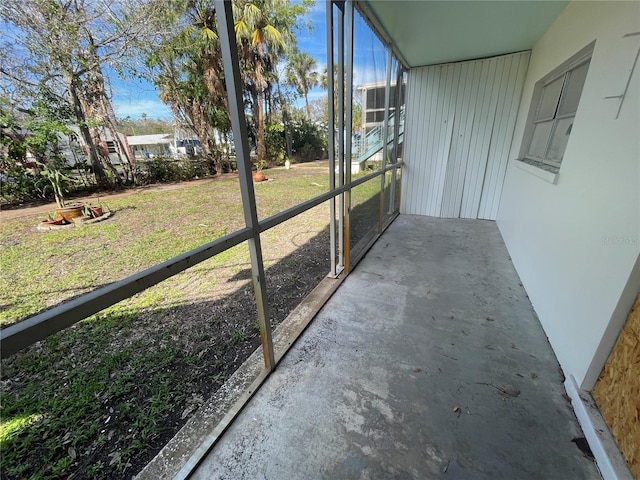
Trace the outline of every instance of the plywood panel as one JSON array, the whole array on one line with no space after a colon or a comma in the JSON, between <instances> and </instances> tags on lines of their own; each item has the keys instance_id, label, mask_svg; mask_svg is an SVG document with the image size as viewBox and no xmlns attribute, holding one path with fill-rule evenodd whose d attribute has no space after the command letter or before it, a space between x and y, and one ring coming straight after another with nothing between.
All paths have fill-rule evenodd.
<instances>
[{"instance_id":1,"label":"plywood panel","mask_svg":"<svg viewBox=\"0 0 640 480\"><path fill-rule=\"evenodd\" d=\"M508 153L524 78L522 67L526 70L530 53L526 52L494 58L412 69L407 100L406 169L407 174L403 213L448 217L495 218L508 158Z\"/></svg>"},{"instance_id":2,"label":"plywood panel","mask_svg":"<svg viewBox=\"0 0 640 480\"><path fill-rule=\"evenodd\" d=\"M640 480L640 294L636 301L630 313L626 323L606 364L592 392L594 398L635 478Z\"/></svg>"}]
</instances>

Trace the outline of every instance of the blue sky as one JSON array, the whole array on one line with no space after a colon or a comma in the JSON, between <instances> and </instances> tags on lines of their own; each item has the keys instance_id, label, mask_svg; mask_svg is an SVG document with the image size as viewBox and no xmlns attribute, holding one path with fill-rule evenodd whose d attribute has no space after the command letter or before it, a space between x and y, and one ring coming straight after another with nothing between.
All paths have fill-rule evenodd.
<instances>
[{"instance_id":1,"label":"blue sky","mask_svg":"<svg viewBox=\"0 0 640 480\"><path fill-rule=\"evenodd\" d=\"M325 1L321 0L316 0L315 4L308 14L307 18L310 22L312 26L312 31L310 32L303 30L297 33L298 48L301 51L309 54L315 58L317 63L317 71L322 74L327 64L326 21L326 10ZM320 98L326 95L326 91L316 87L309 92L309 100ZM304 102L302 98L298 102L298 107L302 107Z\"/></svg>"},{"instance_id":2,"label":"blue sky","mask_svg":"<svg viewBox=\"0 0 640 480\"><path fill-rule=\"evenodd\" d=\"M170 120L172 115L168 107L161 102L153 85L144 81L131 80L123 81L116 75L111 76L112 100L115 112L117 117L126 118L124 117L140 118L143 113L150 118L158 118Z\"/></svg>"},{"instance_id":3,"label":"blue sky","mask_svg":"<svg viewBox=\"0 0 640 480\"><path fill-rule=\"evenodd\" d=\"M150 118L156 118L171 119L171 112L158 98L154 86L147 82L132 80L123 81L114 74L112 77L113 103L117 117L126 117L139 118L144 113ZM354 72L356 85L366 83L385 80L386 54L379 41L357 14L354 33ZM316 59L318 72L322 73L326 66L326 22L325 1L317 0L315 5L309 11L306 18L313 27L311 33L302 28L297 32L298 48L302 51L310 54ZM309 100L320 98L326 95L326 91L316 87L309 94ZM304 103L303 99L298 99L297 107L302 107Z\"/></svg>"},{"instance_id":4,"label":"blue sky","mask_svg":"<svg viewBox=\"0 0 640 480\"><path fill-rule=\"evenodd\" d=\"M115 75L112 78L113 98L112 98L115 111L118 117L127 117L138 118L144 113L150 118L156 118L171 119L171 113L168 107L161 102L153 85L147 82L137 81L123 81ZM302 51L308 53L314 57L318 64L318 70L321 74L326 65L325 1L317 0L315 4L309 11L305 20L309 21L313 27L311 33L303 28L297 31L298 48ZM310 95L310 99L319 98L327 92L316 87ZM300 98L297 106L302 107L304 101ZM283 65L280 70L285 70Z\"/></svg>"}]
</instances>

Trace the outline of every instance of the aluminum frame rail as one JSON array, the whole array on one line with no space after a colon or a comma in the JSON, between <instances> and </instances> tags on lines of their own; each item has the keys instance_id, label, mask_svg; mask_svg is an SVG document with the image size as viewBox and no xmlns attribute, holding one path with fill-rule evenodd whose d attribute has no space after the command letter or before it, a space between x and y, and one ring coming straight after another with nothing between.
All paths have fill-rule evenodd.
<instances>
[{"instance_id":1,"label":"aluminum frame rail","mask_svg":"<svg viewBox=\"0 0 640 480\"><path fill-rule=\"evenodd\" d=\"M403 81L404 73L405 71L403 66L399 64L396 74L395 107L396 117L394 123L393 146L391 159L393 165L402 165L402 161L398 162L398 151L400 135L400 128L401 120L403 123L402 112L404 111L406 116L406 108L404 104L405 99L404 92L405 87ZM389 204L388 214L392 214L395 210L396 183L397 175L397 170L393 168L390 187ZM402 124L403 131L402 135L404 135L404 123Z\"/></svg>"},{"instance_id":2,"label":"aluminum frame rail","mask_svg":"<svg viewBox=\"0 0 640 480\"><path fill-rule=\"evenodd\" d=\"M327 80L328 100L328 142L329 178L329 191L335 190L335 123L334 100L334 82ZM333 4L329 4L325 10L326 16L327 57L327 79L333 79L334 75L333 52L334 48L333 27ZM336 278L338 273L336 257L337 253L336 248L336 201L334 196L330 201L330 277Z\"/></svg>"},{"instance_id":3,"label":"aluminum frame rail","mask_svg":"<svg viewBox=\"0 0 640 480\"><path fill-rule=\"evenodd\" d=\"M383 124L382 149L382 168L385 169L388 155L388 142L386 141L388 137L388 131L390 119L390 107L391 85L391 78L393 58L391 51L387 51L386 79L385 90L385 107ZM379 201L379 207L378 212L379 216L378 221L378 232L382 233L384 213L384 195L386 176L382 176L381 179Z\"/></svg>"},{"instance_id":4,"label":"aluminum frame rail","mask_svg":"<svg viewBox=\"0 0 640 480\"><path fill-rule=\"evenodd\" d=\"M342 164L349 167L345 169L344 180L344 184L350 187L345 191L344 198L344 207L343 211L344 219L344 250L343 255L345 272L349 273L351 268L350 259L351 241L350 225L352 184L351 186L352 130L353 102L353 63L354 41L354 5L353 0L346 0L344 8L345 9L346 33L346 43L345 47L347 64L339 63L339 71L347 70L345 96L348 105L344 111L344 125L345 137L350 140L345 145L344 157L340 159Z\"/></svg>"},{"instance_id":5,"label":"aluminum frame rail","mask_svg":"<svg viewBox=\"0 0 640 480\"><path fill-rule=\"evenodd\" d=\"M345 145L345 132L344 103L345 99L344 82L344 35L345 1L341 0L330 3L328 7L333 10L333 4L337 9L337 19L338 27L337 36L338 44L337 51L338 71L337 75L338 95L338 110L337 114L338 124L338 185L342 188L345 184L345 161L344 157ZM341 272L345 267L345 251L349 252L345 247L345 196L343 193L339 198L338 227L338 249L339 261L338 268ZM329 64L333 73L333 55ZM334 102L333 97L328 101ZM332 35L332 31L327 33Z\"/></svg>"},{"instance_id":6,"label":"aluminum frame rail","mask_svg":"<svg viewBox=\"0 0 640 480\"><path fill-rule=\"evenodd\" d=\"M254 187L252 180L250 150L248 140L248 133L244 111L242 79L240 75L238 52L231 3L220 0L216 0L214 4L217 12L217 22L222 54L229 105L229 110L236 152L238 171L243 209L246 227L251 230L252 234L248 241L252 274L252 279L265 366L266 371L271 371L275 366L275 360L267 300L266 281L258 221Z\"/></svg>"},{"instance_id":7,"label":"aluminum frame rail","mask_svg":"<svg viewBox=\"0 0 640 480\"><path fill-rule=\"evenodd\" d=\"M6 358L29 346L54 334L100 311L140 292L187 269L251 238L251 229L245 228L197 248L105 287L97 289L89 293L20 322L0 330L0 346L1 358Z\"/></svg>"}]
</instances>

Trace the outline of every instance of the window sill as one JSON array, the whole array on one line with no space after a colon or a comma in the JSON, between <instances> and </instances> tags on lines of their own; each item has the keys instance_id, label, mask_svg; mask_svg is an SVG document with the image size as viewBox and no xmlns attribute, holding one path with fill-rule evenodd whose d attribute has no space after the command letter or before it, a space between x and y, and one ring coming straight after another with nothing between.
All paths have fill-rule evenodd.
<instances>
[{"instance_id":1,"label":"window sill","mask_svg":"<svg viewBox=\"0 0 640 480\"><path fill-rule=\"evenodd\" d=\"M557 184L559 174L556 168L528 159L515 159L515 166L535 176L553 184Z\"/></svg>"}]
</instances>

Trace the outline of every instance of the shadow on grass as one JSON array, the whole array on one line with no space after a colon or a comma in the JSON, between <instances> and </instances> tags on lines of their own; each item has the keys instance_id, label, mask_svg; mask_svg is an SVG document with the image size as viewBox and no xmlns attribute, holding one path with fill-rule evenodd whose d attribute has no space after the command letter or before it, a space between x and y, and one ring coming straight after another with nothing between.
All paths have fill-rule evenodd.
<instances>
[{"instance_id":1,"label":"shadow on grass","mask_svg":"<svg viewBox=\"0 0 640 480\"><path fill-rule=\"evenodd\" d=\"M260 344L250 268L245 268L232 277L241 284L235 291L219 299L187 302L175 306L155 305L149 310L134 309L119 304L48 338L2 362L2 426L0 430L2 461L0 476L6 479L33 478L129 478L141 470L162 447L186 422L191 414L212 395ZM328 224L321 232L266 270L268 303L272 328L279 324L326 275L329 269L329 231ZM378 201L377 195L354 209L354 214L369 211Z\"/></svg>"},{"instance_id":2,"label":"shadow on grass","mask_svg":"<svg viewBox=\"0 0 640 480\"><path fill-rule=\"evenodd\" d=\"M4 305L0 305L0 312L4 308L9 308L13 306L24 304L26 299L33 297L43 297L55 294L61 294L67 292L73 292L81 290L81 292L65 298L60 304L71 301L92 291L109 285L114 282L108 282L86 287L77 287L63 288L44 290L39 290L35 292L27 294L23 294L19 293L15 296L16 300L12 303ZM26 318L22 318L20 319L2 326L0 328L5 328L9 326L20 322L26 320ZM44 312L48 309L45 308L32 314L29 318Z\"/></svg>"},{"instance_id":3,"label":"shadow on grass","mask_svg":"<svg viewBox=\"0 0 640 480\"><path fill-rule=\"evenodd\" d=\"M200 404L214 392L260 344L252 286L249 280L234 292L217 300L188 303L170 307L155 305L152 311L134 311L117 305L47 339L4 361L2 371L3 408L0 435L2 458L0 476L7 479L30 478L66 478L73 474L88 478L128 478L139 471L179 429ZM307 243L266 270L271 323L275 328L329 271L328 227Z\"/></svg>"},{"instance_id":4,"label":"shadow on grass","mask_svg":"<svg viewBox=\"0 0 640 480\"><path fill-rule=\"evenodd\" d=\"M232 282L241 281L251 280L252 276L252 271L250 267L249 268L245 268L239 271L234 275L227 280L227 282L232 283Z\"/></svg>"},{"instance_id":5,"label":"shadow on grass","mask_svg":"<svg viewBox=\"0 0 640 480\"><path fill-rule=\"evenodd\" d=\"M364 189L365 196L369 197L352 209L350 221L350 244L352 251L357 250L361 247L360 242L369 237L372 230L378 228L380 199L379 195L380 189L380 178L375 178L355 188L354 192L359 189ZM385 183L383 200L384 212L387 212L389 201L389 184ZM400 178L396 179L396 192L400 192ZM389 177L391 173L386 173ZM352 197L356 197L355 192Z\"/></svg>"}]
</instances>

